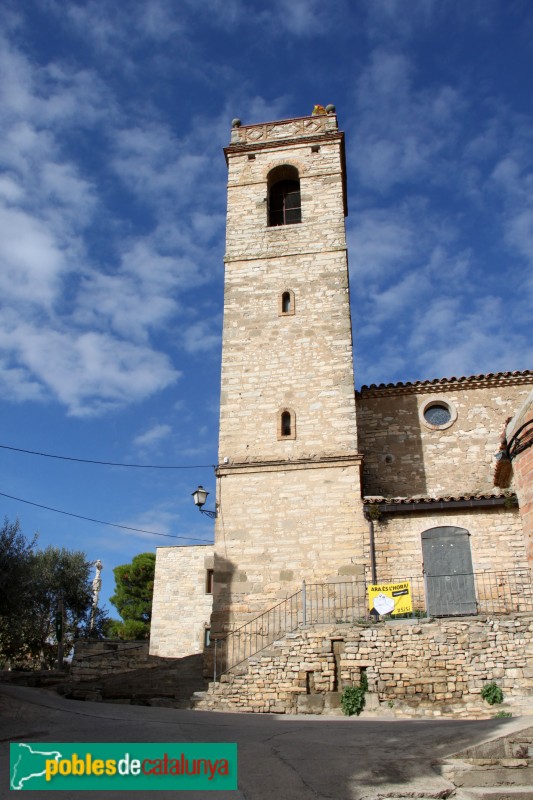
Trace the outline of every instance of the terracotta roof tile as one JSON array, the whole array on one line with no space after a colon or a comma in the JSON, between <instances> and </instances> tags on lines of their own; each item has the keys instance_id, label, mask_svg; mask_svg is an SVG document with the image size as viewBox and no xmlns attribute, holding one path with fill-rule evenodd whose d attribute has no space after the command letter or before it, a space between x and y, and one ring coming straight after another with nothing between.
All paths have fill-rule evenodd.
<instances>
[{"instance_id":1,"label":"terracotta roof tile","mask_svg":"<svg viewBox=\"0 0 533 800\"><path fill-rule=\"evenodd\" d=\"M426 391L451 389L465 384L473 388L477 386L487 386L497 382L524 383L533 382L533 370L500 372L457 377L439 378L421 381L373 384L363 385L357 394L362 395L376 392L381 393L408 391Z\"/></svg>"},{"instance_id":2,"label":"terracotta roof tile","mask_svg":"<svg viewBox=\"0 0 533 800\"><path fill-rule=\"evenodd\" d=\"M363 502L365 505L376 504L418 504L466 501L484 500L498 498L504 498L509 497L509 495L498 491L480 494L446 495L436 497L426 496L396 497L372 496L363 496Z\"/></svg>"}]
</instances>

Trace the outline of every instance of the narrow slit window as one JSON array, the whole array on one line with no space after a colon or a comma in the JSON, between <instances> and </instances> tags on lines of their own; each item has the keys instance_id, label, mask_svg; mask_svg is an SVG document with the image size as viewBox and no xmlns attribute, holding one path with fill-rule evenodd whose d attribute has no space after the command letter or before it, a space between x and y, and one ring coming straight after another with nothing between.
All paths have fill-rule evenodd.
<instances>
[{"instance_id":1,"label":"narrow slit window","mask_svg":"<svg viewBox=\"0 0 533 800\"><path fill-rule=\"evenodd\" d=\"M280 411L278 416L277 431L278 440L292 439L296 439L296 420L294 412L290 409L284 409Z\"/></svg>"},{"instance_id":2,"label":"narrow slit window","mask_svg":"<svg viewBox=\"0 0 533 800\"><path fill-rule=\"evenodd\" d=\"M285 290L280 294L279 299L279 304L278 309L279 315L294 315L295 311L295 296L293 290Z\"/></svg>"},{"instance_id":3,"label":"narrow slit window","mask_svg":"<svg viewBox=\"0 0 533 800\"><path fill-rule=\"evenodd\" d=\"M214 569L208 569L206 573L206 586L205 590L206 594L213 594L214 576Z\"/></svg>"}]
</instances>

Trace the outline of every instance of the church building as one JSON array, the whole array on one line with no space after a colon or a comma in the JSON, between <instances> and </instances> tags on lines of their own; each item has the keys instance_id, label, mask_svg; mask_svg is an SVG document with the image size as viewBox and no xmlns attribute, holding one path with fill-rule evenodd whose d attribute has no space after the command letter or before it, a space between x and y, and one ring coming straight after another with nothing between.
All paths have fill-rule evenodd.
<instances>
[{"instance_id":1,"label":"church building","mask_svg":"<svg viewBox=\"0 0 533 800\"><path fill-rule=\"evenodd\" d=\"M367 386L355 390L345 218L348 214L344 138L333 106L321 114L247 126L234 119L226 155L228 179L223 340L214 546L158 547L150 651L158 656L179 657L196 653L276 606L292 624L290 598L307 591L330 603L332 597L358 597L357 615L367 613L366 587L410 580L416 609L437 616L474 615L482 610L484 598L504 598L514 612L530 609L533 521L530 472L515 466L530 456L533 374L529 371ZM514 455L502 434L515 418L520 451ZM503 480L501 463L515 465L508 469Z\"/></svg>"}]
</instances>

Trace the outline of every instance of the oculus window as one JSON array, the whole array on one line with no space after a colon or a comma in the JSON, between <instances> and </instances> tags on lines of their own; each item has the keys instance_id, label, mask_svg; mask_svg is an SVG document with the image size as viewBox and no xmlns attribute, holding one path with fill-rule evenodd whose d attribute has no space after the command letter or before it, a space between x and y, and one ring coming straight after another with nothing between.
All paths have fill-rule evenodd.
<instances>
[{"instance_id":1,"label":"oculus window","mask_svg":"<svg viewBox=\"0 0 533 800\"><path fill-rule=\"evenodd\" d=\"M438 398L434 398L423 403L420 409L420 419L424 426L432 430L444 430L450 427L457 420L457 412L454 405L451 401Z\"/></svg>"}]
</instances>

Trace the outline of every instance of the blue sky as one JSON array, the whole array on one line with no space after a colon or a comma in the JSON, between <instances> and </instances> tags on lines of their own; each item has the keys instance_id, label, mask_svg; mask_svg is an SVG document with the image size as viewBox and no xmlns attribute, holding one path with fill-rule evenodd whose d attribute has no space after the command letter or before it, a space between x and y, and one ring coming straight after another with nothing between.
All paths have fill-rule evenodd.
<instances>
[{"instance_id":1,"label":"blue sky","mask_svg":"<svg viewBox=\"0 0 533 800\"><path fill-rule=\"evenodd\" d=\"M196 467L188 470L138 470L53 460L0 448L1 492L36 504L184 539L172 539L93 524L2 497L2 515L19 519L27 536L39 531L39 544L81 549L104 562L104 600L114 591L113 567L159 545L212 540L212 522L195 511L190 494L199 482L214 491L212 464L216 464L222 311L226 167L221 147L229 143L231 118L238 116L246 124L309 114L315 103L336 105L340 126L346 133L349 202L348 233L356 385L524 369L531 367L531 299L533 291L533 125L532 116L533 8L529 0L270 0L130 0L120 3L109 0L4 0L0 36L0 385L0 445L101 461Z\"/></svg>"}]
</instances>

